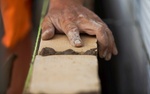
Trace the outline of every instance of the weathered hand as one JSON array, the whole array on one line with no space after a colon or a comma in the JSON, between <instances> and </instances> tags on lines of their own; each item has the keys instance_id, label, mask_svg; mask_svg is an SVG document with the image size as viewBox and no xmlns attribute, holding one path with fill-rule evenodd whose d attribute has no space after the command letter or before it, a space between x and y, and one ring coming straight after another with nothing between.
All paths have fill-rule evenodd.
<instances>
[{"instance_id":1,"label":"weathered hand","mask_svg":"<svg viewBox=\"0 0 150 94\"><path fill-rule=\"evenodd\" d=\"M50 39L54 36L54 32L61 32L66 34L69 40L72 45L78 47L83 46L83 44L79 34L82 33L86 33L90 35L96 35L97 41L98 39L99 49L99 54L101 58L105 58L105 60L110 60L112 55L112 54L117 55L118 53L114 40L112 33L105 23L95 14L91 11L86 8L79 2L75 0L55 0L60 2L54 2L54 0L52 0L49 10L43 21L42 26L42 39L45 40Z\"/></svg>"}]
</instances>

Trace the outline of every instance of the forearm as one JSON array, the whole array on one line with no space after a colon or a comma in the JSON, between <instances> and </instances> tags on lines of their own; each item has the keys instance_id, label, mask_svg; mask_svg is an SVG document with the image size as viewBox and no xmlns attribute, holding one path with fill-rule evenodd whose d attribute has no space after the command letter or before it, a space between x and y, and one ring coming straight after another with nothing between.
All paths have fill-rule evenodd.
<instances>
[{"instance_id":1,"label":"forearm","mask_svg":"<svg viewBox=\"0 0 150 94\"><path fill-rule=\"evenodd\" d=\"M61 2L59 1L65 2L74 1L80 3L84 3L85 0L50 0L50 2Z\"/></svg>"},{"instance_id":2,"label":"forearm","mask_svg":"<svg viewBox=\"0 0 150 94\"><path fill-rule=\"evenodd\" d=\"M62 6L69 4L71 5L76 4L83 5L85 0L50 0L50 7L57 6L61 6L64 5Z\"/></svg>"}]
</instances>

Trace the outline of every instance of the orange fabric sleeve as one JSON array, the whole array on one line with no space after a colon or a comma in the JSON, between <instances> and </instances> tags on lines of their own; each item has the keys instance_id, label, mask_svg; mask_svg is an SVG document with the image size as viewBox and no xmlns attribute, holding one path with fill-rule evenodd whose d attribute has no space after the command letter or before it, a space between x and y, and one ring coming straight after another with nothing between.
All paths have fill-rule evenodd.
<instances>
[{"instance_id":1,"label":"orange fabric sleeve","mask_svg":"<svg viewBox=\"0 0 150 94\"><path fill-rule=\"evenodd\" d=\"M2 17L4 25L4 36L2 40L3 44L8 48L12 48L16 46L20 41L24 39L29 32L31 27L31 0L1 0L1 7Z\"/></svg>"}]
</instances>

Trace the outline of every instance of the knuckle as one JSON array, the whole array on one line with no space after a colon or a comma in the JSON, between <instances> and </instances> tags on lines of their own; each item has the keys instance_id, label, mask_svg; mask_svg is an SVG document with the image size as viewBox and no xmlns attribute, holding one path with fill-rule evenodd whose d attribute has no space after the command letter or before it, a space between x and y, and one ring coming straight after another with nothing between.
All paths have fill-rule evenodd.
<instances>
[{"instance_id":1,"label":"knuckle","mask_svg":"<svg viewBox=\"0 0 150 94\"><path fill-rule=\"evenodd\" d=\"M73 24L68 24L64 26L65 30L69 32L72 31L77 31L79 29Z\"/></svg>"},{"instance_id":2,"label":"knuckle","mask_svg":"<svg viewBox=\"0 0 150 94\"><path fill-rule=\"evenodd\" d=\"M100 48L104 49L108 48L108 42L101 42L99 43L100 47Z\"/></svg>"},{"instance_id":3,"label":"knuckle","mask_svg":"<svg viewBox=\"0 0 150 94\"><path fill-rule=\"evenodd\" d=\"M41 27L43 28L48 27L52 27L51 21L50 18L51 17L45 16L44 20L42 22Z\"/></svg>"},{"instance_id":4,"label":"knuckle","mask_svg":"<svg viewBox=\"0 0 150 94\"><path fill-rule=\"evenodd\" d=\"M108 31L111 36L113 37L113 34L110 30Z\"/></svg>"},{"instance_id":5,"label":"knuckle","mask_svg":"<svg viewBox=\"0 0 150 94\"><path fill-rule=\"evenodd\" d=\"M82 19L87 17L86 16L82 14L79 14L78 17L78 19Z\"/></svg>"},{"instance_id":6,"label":"knuckle","mask_svg":"<svg viewBox=\"0 0 150 94\"><path fill-rule=\"evenodd\" d=\"M107 28L105 24L98 22L99 23L95 22L92 22L94 25L96 29L96 31L100 32L98 31L103 32L104 32L106 28Z\"/></svg>"},{"instance_id":7,"label":"knuckle","mask_svg":"<svg viewBox=\"0 0 150 94\"><path fill-rule=\"evenodd\" d=\"M46 24L45 25L46 22L45 17L42 22L41 27L43 28Z\"/></svg>"},{"instance_id":8,"label":"knuckle","mask_svg":"<svg viewBox=\"0 0 150 94\"><path fill-rule=\"evenodd\" d=\"M97 32L102 31L103 31L103 27L100 25L101 26L97 27L97 31L96 29Z\"/></svg>"},{"instance_id":9,"label":"knuckle","mask_svg":"<svg viewBox=\"0 0 150 94\"><path fill-rule=\"evenodd\" d=\"M80 14L79 14L76 20L76 23L79 24L84 24L88 22L88 19L86 15Z\"/></svg>"},{"instance_id":10,"label":"knuckle","mask_svg":"<svg viewBox=\"0 0 150 94\"><path fill-rule=\"evenodd\" d=\"M108 43L104 43L103 46L105 48L109 47L108 46Z\"/></svg>"},{"instance_id":11,"label":"knuckle","mask_svg":"<svg viewBox=\"0 0 150 94\"><path fill-rule=\"evenodd\" d=\"M103 23L102 22L101 27L102 29L106 29L107 27L107 25Z\"/></svg>"},{"instance_id":12,"label":"knuckle","mask_svg":"<svg viewBox=\"0 0 150 94\"><path fill-rule=\"evenodd\" d=\"M70 21L74 21L75 20L75 16L73 15L68 15L66 19Z\"/></svg>"}]
</instances>

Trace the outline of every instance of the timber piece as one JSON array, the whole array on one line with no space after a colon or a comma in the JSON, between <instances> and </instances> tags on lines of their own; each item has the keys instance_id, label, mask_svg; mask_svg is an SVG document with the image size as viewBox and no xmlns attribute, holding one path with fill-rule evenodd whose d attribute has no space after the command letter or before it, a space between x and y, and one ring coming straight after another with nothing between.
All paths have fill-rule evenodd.
<instances>
[{"instance_id":1,"label":"timber piece","mask_svg":"<svg viewBox=\"0 0 150 94\"><path fill-rule=\"evenodd\" d=\"M97 41L95 37L86 35L81 35L81 38L84 44L84 46L82 47L73 47L70 43L67 37L65 36L67 35L60 34L56 34L53 39L49 40L42 40L42 38L40 44L38 54L41 54L39 53L43 50L42 49L47 47L50 48L54 49L59 54L69 49L73 50L74 51L79 54L83 54L87 51L92 49L97 48L97 44L96 43Z\"/></svg>"},{"instance_id":2,"label":"timber piece","mask_svg":"<svg viewBox=\"0 0 150 94\"><path fill-rule=\"evenodd\" d=\"M40 56L36 56L35 63L34 61L33 71L30 84L28 90L28 94L99 94L100 90L100 82L98 76L98 63L97 58L96 56L84 55L54 55L52 56L46 56L44 57Z\"/></svg>"}]
</instances>

